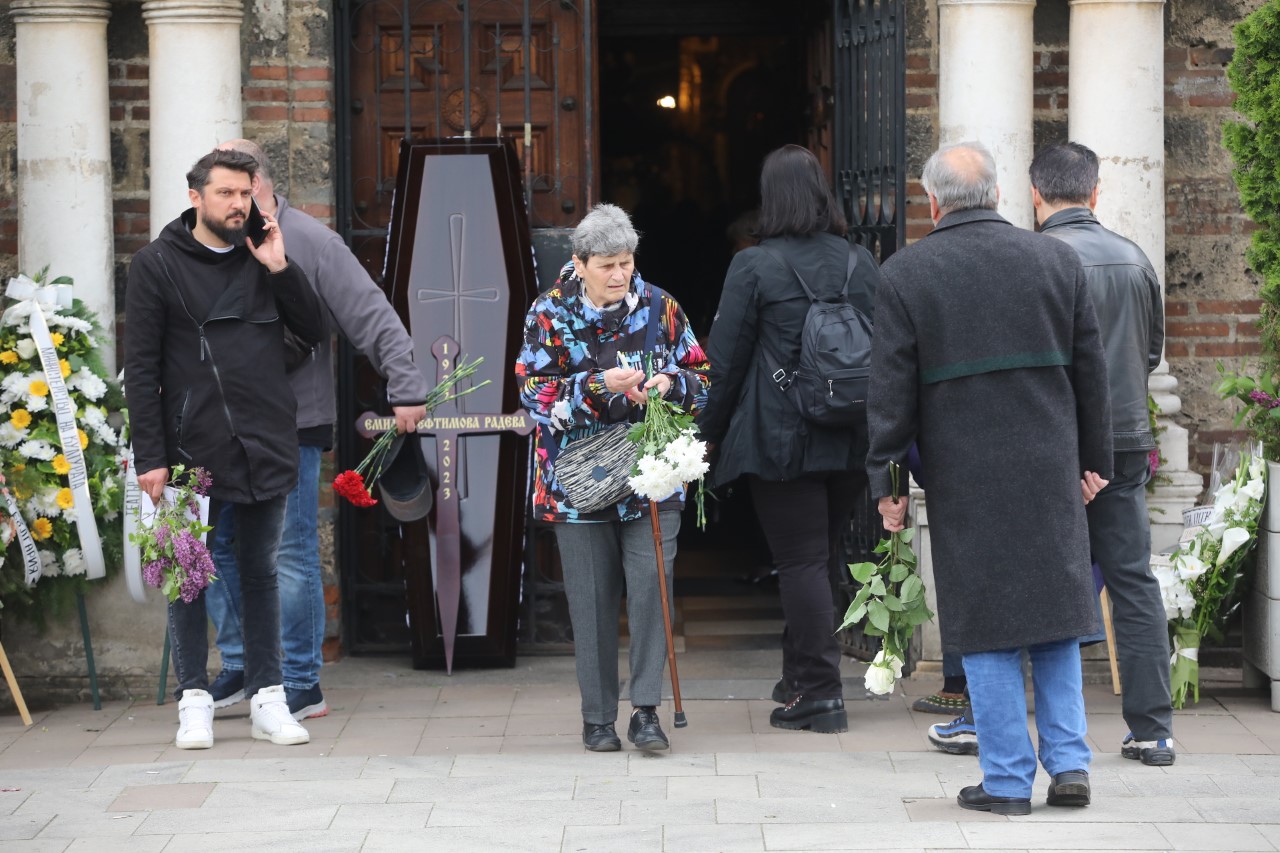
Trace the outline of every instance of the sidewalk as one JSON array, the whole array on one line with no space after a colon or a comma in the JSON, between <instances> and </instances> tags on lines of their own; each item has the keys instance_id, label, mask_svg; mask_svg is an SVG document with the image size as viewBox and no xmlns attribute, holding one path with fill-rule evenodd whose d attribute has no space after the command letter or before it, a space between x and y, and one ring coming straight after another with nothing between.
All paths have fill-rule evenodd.
<instances>
[{"instance_id":1,"label":"sidewalk","mask_svg":"<svg viewBox=\"0 0 1280 853\"><path fill-rule=\"evenodd\" d=\"M246 703L219 712L212 751L175 750L176 703L155 706L153 698L35 712L35 725L25 730L15 714L0 717L0 848L7 853L79 851L475 851L580 851L1085 850L1280 851L1280 715L1270 711L1267 695L1210 682L1199 706L1176 716L1177 763L1170 768L1148 768L1117 754L1125 728L1108 685L1086 686L1093 747L1093 805L1084 809L1049 808L1043 802L1047 779L1039 779L1031 816L1010 818L960 810L953 799L961 787L979 781L977 760L934 752L924 736L928 725L947 718L910 712L910 700L939 686L939 676L919 675L888 699L847 701L851 731L837 736L778 731L768 725L777 652L689 652L678 660L689 727L671 729L669 702L661 709L671 754L588 753L583 750L572 657L525 657L516 669L442 673L413 671L403 659L357 658L326 666L323 682L331 714L307 721L312 743L285 748L250 739ZM861 697L860 664L846 659L846 698Z\"/></svg>"}]
</instances>

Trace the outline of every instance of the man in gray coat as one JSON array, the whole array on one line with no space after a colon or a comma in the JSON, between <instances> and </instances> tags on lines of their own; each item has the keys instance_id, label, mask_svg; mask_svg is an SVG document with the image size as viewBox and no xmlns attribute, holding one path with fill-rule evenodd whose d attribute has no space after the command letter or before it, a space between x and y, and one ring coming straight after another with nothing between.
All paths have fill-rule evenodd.
<instances>
[{"instance_id":1,"label":"man in gray coat","mask_svg":"<svg viewBox=\"0 0 1280 853\"><path fill-rule=\"evenodd\" d=\"M1122 714L1130 729L1121 746L1122 756L1155 766L1174 764L1168 630L1159 584L1150 570L1151 542L1145 487L1151 475L1150 454L1157 452L1148 409L1148 375L1160 364L1164 333L1163 294L1156 272L1142 250L1131 241L1103 227L1094 214L1099 192L1097 154L1080 143L1050 145L1037 153L1030 167L1033 202L1041 233L1060 239L1080 255L1102 334L1107 363L1111 401L1115 476L1087 508L1092 553L1100 568L1111 599L1123 693Z\"/></svg>"},{"instance_id":2,"label":"man in gray coat","mask_svg":"<svg viewBox=\"0 0 1280 853\"><path fill-rule=\"evenodd\" d=\"M1021 650L1027 649L1032 661L1040 760L1051 777L1049 805L1088 805L1091 752L1087 744L1078 638L1098 630L1085 507L1111 476L1112 448L1106 370L1099 330L1079 257L1062 242L1019 229L994 212L998 198L994 159L979 143L964 143L935 152L922 171L935 228L928 236L894 254L882 268L884 287L878 292L868 407L870 449L866 471L888 531L902 529L907 502L891 497L891 465L903 463L913 442L918 443L929 492L933 560L944 651L962 653L977 733L983 782L963 789L957 799L961 807L1005 814L1028 814L1037 757L1027 730Z\"/></svg>"},{"instance_id":3,"label":"man in gray coat","mask_svg":"<svg viewBox=\"0 0 1280 853\"><path fill-rule=\"evenodd\" d=\"M282 674L289 710L296 720L328 714L328 707L319 686L325 623L325 605L319 553L318 522L319 479L322 453L333 446L333 430L336 417L332 348L327 340L315 348L295 353L296 361L288 376L296 400L299 447L299 482L289 497L277 565L281 605ZM253 198L264 212L275 217L288 240L290 259L302 268L327 311L330 329L338 328L369 360L386 381L398 432L414 431L426 412L427 379L413 362L413 342L385 295L369 277L339 235L274 192L271 164L265 152L251 140L237 139L218 146L248 154L259 163ZM237 567L232 547L233 525L220 523L213 553L220 583L212 584L206 596L208 612L217 630L216 641L222 657L222 671L209 687L216 709L243 700L243 641Z\"/></svg>"}]
</instances>

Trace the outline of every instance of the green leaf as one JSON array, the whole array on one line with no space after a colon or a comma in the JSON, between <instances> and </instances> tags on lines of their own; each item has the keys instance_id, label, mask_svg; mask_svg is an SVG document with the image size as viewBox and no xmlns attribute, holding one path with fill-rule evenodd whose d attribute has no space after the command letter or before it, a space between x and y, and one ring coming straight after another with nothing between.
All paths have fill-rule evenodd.
<instances>
[{"instance_id":1,"label":"green leaf","mask_svg":"<svg viewBox=\"0 0 1280 853\"><path fill-rule=\"evenodd\" d=\"M902 601L897 597L891 594L888 594L884 596L883 602L886 608L891 611L898 612L904 611L905 607Z\"/></svg>"},{"instance_id":2,"label":"green leaf","mask_svg":"<svg viewBox=\"0 0 1280 853\"><path fill-rule=\"evenodd\" d=\"M890 618L890 612L881 601L870 601L867 606L868 614L868 618L872 626L883 633L888 630Z\"/></svg>"},{"instance_id":3,"label":"green leaf","mask_svg":"<svg viewBox=\"0 0 1280 853\"><path fill-rule=\"evenodd\" d=\"M911 602L918 599L923 600L924 585L918 575L912 574L904 580L899 591L900 598L905 602Z\"/></svg>"},{"instance_id":4,"label":"green leaf","mask_svg":"<svg viewBox=\"0 0 1280 853\"><path fill-rule=\"evenodd\" d=\"M903 563L895 563L890 566L889 577L890 581L896 583L900 582L910 574L911 568Z\"/></svg>"},{"instance_id":5,"label":"green leaf","mask_svg":"<svg viewBox=\"0 0 1280 853\"><path fill-rule=\"evenodd\" d=\"M858 591L850 606L863 604L871 597L871 590L869 586L863 585Z\"/></svg>"},{"instance_id":6,"label":"green leaf","mask_svg":"<svg viewBox=\"0 0 1280 853\"><path fill-rule=\"evenodd\" d=\"M873 563L869 562L861 562L859 563L849 564L848 568L854 580L862 584L866 584L877 570L877 566Z\"/></svg>"},{"instance_id":7,"label":"green leaf","mask_svg":"<svg viewBox=\"0 0 1280 853\"><path fill-rule=\"evenodd\" d=\"M846 613L843 621L837 630L844 630L858 624L866 616L866 610L865 606L853 607L851 606Z\"/></svg>"},{"instance_id":8,"label":"green leaf","mask_svg":"<svg viewBox=\"0 0 1280 853\"><path fill-rule=\"evenodd\" d=\"M891 546L891 541L887 539L881 539L873 550L873 553L889 553Z\"/></svg>"},{"instance_id":9,"label":"green leaf","mask_svg":"<svg viewBox=\"0 0 1280 853\"><path fill-rule=\"evenodd\" d=\"M877 574L871 581L869 587L872 595L877 596L882 596L886 594L886 589L883 578Z\"/></svg>"},{"instance_id":10,"label":"green leaf","mask_svg":"<svg viewBox=\"0 0 1280 853\"><path fill-rule=\"evenodd\" d=\"M862 628L862 633L867 636L880 637L885 636L885 632L876 628L872 625L867 625Z\"/></svg>"},{"instance_id":11,"label":"green leaf","mask_svg":"<svg viewBox=\"0 0 1280 853\"><path fill-rule=\"evenodd\" d=\"M913 540L915 533L915 528L907 528L901 531L900 531L895 534L899 542L904 543L909 543Z\"/></svg>"}]
</instances>

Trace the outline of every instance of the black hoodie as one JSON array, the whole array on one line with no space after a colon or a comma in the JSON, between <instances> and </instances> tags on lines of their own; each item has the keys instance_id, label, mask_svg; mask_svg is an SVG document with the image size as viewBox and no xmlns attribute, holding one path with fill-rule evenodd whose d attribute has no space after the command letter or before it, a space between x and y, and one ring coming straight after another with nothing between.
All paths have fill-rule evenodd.
<instances>
[{"instance_id":1,"label":"black hoodie","mask_svg":"<svg viewBox=\"0 0 1280 853\"><path fill-rule=\"evenodd\" d=\"M272 275L243 245L221 254L201 245L192 234L196 211L189 209L132 259L126 293L125 382L136 468L139 473L180 464L205 467L212 476L211 496L228 502L252 503L288 494L296 484L298 457L294 399L286 376L282 323L307 344L318 344L326 334L322 306L302 271L291 260L286 269Z\"/></svg>"}]
</instances>

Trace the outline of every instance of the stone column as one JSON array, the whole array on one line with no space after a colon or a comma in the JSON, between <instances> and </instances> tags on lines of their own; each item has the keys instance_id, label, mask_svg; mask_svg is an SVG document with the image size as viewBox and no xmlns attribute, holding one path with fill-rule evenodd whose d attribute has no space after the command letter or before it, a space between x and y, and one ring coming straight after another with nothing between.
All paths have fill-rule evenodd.
<instances>
[{"instance_id":1,"label":"stone column","mask_svg":"<svg viewBox=\"0 0 1280 853\"><path fill-rule=\"evenodd\" d=\"M101 354L110 373L114 373L114 245L112 211L107 44L108 0L13 0L9 7L16 33L17 171L19 269L33 275L48 264L50 276L74 278L75 292L97 315L105 334Z\"/></svg>"},{"instance_id":2,"label":"stone column","mask_svg":"<svg viewBox=\"0 0 1280 853\"><path fill-rule=\"evenodd\" d=\"M143 3L143 18L148 23L150 44L150 224L152 237L189 206L185 175L192 165L220 142L242 136L241 24L243 17L242 0L149 0Z\"/></svg>"},{"instance_id":3,"label":"stone column","mask_svg":"<svg viewBox=\"0 0 1280 853\"><path fill-rule=\"evenodd\" d=\"M996 159L1000 192L999 212L1015 224L1029 229L1034 224L1028 170L1033 152L1033 13L1036 0L938 0L939 20L939 107L940 141L942 145L977 140L989 148Z\"/></svg>"},{"instance_id":4,"label":"stone column","mask_svg":"<svg viewBox=\"0 0 1280 853\"><path fill-rule=\"evenodd\" d=\"M1103 224L1137 243L1151 260L1163 285L1165 252L1163 0L1071 0L1068 114L1070 139L1091 147L1100 158L1100 191L1097 215ZM1165 460L1152 500L1154 550L1173 544L1183 527L1181 510L1193 505L1202 487L1200 476L1189 470L1187 430L1170 420L1180 409L1176 379L1163 361L1151 379L1150 390L1160 409L1161 453Z\"/></svg>"}]
</instances>

